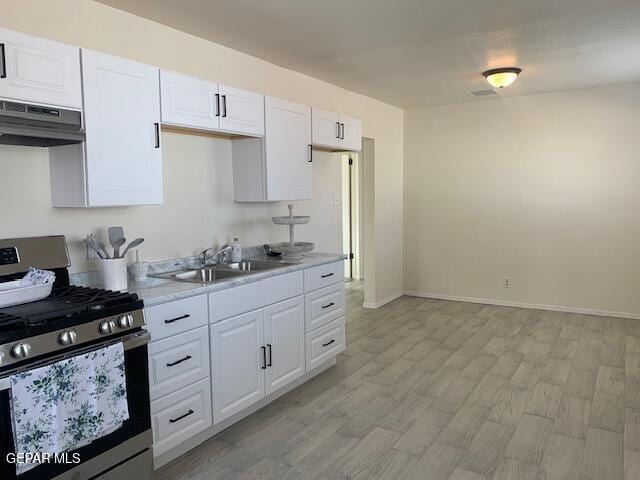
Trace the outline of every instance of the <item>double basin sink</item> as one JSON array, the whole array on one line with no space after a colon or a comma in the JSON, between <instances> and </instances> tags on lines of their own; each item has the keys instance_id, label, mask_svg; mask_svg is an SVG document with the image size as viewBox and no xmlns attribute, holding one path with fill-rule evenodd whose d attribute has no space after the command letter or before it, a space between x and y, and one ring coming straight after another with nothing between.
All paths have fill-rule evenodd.
<instances>
[{"instance_id":1,"label":"double basin sink","mask_svg":"<svg viewBox=\"0 0 640 480\"><path fill-rule=\"evenodd\" d=\"M171 272L161 273L149 275L153 277L195 283L214 283L231 278L244 276L263 271L281 268L284 264L280 262L273 262L248 260L235 263L214 265L198 268L189 268Z\"/></svg>"}]
</instances>

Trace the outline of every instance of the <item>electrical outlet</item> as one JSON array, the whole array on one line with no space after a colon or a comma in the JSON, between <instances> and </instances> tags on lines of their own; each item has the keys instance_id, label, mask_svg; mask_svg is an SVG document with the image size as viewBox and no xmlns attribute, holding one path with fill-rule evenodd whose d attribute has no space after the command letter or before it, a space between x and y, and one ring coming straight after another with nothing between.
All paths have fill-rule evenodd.
<instances>
[{"instance_id":1,"label":"electrical outlet","mask_svg":"<svg viewBox=\"0 0 640 480\"><path fill-rule=\"evenodd\" d=\"M511 281L510 277L504 277L504 280L503 284L504 288L511 288Z\"/></svg>"}]
</instances>

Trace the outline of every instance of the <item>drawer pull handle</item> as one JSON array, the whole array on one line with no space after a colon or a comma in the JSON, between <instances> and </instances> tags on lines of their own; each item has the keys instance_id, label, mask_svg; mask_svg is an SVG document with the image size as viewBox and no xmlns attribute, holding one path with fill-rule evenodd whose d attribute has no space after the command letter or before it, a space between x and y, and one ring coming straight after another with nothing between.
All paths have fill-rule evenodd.
<instances>
[{"instance_id":1,"label":"drawer pull handle","mask_svg":"<svg viewBox=\"0 0 640 480\"><path fill-rule=\"evenodd\" d=\"M321 275L321 278L326 278L330 277L334 275L334 273L329 273L327 274Z\"/></svg>"},{"instance_id":2,"label":"drawer pull handle","mask_svg":"<svg viewBox=\"0 0 640 480\"><path fill-rule=\"evenodd\" d=\"M326 343L323 343L322 346L325 347L330 345L335 342L335 339L333 339Z\"/></svg>"},{"instance_id":3,"label":"drawer pull handle","mask_svg":"<svg viewBox=\"0 0 640 480\"><path fill-rule=\"evenodd\" d=\"M163 320L165 324L170 324L180 320L185 319L190 317L190 314L186 314L184 315L170 319Z\"/></svg>"},{"instance_id":4,"label":"drawer pull handle","mask_svg":"<svg viewBox=\"0 0 640 480\"><path fill-rule=\"evenodd\" d=\"M188 355L176 361L172 362L166 364L167 367L172 367L179 364L192 358L190 355Z\"/></svg>"},{"instance_id":5,"label":"drawer pull handle","mask_svg":"<svg viewBox=\"0 0 640 480\"><path fill-rule=\"evenodd\" d=\"M190 409L188 409L190 410L186 413L176 418L170 419L169 420L170 423L174 423L179 421L195 413L194 410Z\"/></svg>"},{"instance_id":6,"label":"drawer pull handle","mask_svg":"<svg viewBox=\"0 0 640 480\"><path fill-rule=\"evenodd\" d=\"M265 369L267 368L266 353L266 348L265 346L261 346L262 353L262 357L263 363L261 367L261 369Z\"/></svg>"},{"instance_id":7,"label":"drawer pull handle","mask_svg":"<svg viewBox=\"0 0 640 480\"><path fill-rule=\"evenodd\" d=\"M325 309L335 305L335 303L333 302L330 303L326 305L323 305L321 308Z\"/></svg>"}]
</instances>

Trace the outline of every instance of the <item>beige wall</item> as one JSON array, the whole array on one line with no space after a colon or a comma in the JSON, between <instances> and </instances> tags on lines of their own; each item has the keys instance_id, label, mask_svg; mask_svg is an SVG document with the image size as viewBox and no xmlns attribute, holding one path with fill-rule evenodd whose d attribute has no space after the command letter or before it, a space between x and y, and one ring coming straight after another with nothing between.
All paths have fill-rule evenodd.
<instances>
[{"instance_id":1,"label":"beige wall","mask_svg":"<svg viewBox=\"0 0 640 480\"><path fill-rule=\"evenodd\" d=\"M568 307L640 314L640 215L640 84L618 86L417 109L405 111L404 247L405 291L418 293ZM503 277L510 276L513 287L503 289Z\"/></svg>"},{"instance_id":2,"label":"beige wall","mask_svg":"<svg viewBox=\"0 0 640 480\"><path fill-rule=\"evenodd\" d=\"M397 108L207 41L97 3L84 0L33 1L3 2L0 26L136 60L244 88L336 111L362 119L364 134L376 139L375 256L374 267L382 273L374 294L379 300L402 290L402 266L396 259L402 236L402 187L403 111ZM260 243L267 236L265 224L273 207L279 212L287 206L271 207L261 206L239 207L231 204L231 193L226 184L214 191L207 189L212 180L183 165L192 162L205 169L228 168L206 164L212 149L218 158L228 154L228 143L174 138L172 133L165 142L164 162L166 167L167 203L160 207L136 207L121 209L79 210L53 210L45 199L48 192L41 192L27 205L8 212L6 206L20 190L15 185L26 188L28 179L35 178L40 186L45 186L47 171L43 153L7 148L0 149L0 164L10 166L12 177L0 176L0 219L4 236L61 232L70 233L74 242L90 229L117 222L154 240L155 246L147 245L150 257L164 258L209 245L211 241L231 234L235 224L249 243ZM181 149L181 142L189 142L189 148L204 150L201 157L191 157ZM197 226L204 216L211 221L226 220L206 227ZM81 269L81 252L74 249L75 270ZM177 232L170 220L177 220L188 232ZM206 200L205 206L197 203L203 196ZM181 239L171 239L171 235L184 235ZM199 193L183 193L192 189ZM390 251L388 245L398 246Z\"/></svg>"}]
</instances>

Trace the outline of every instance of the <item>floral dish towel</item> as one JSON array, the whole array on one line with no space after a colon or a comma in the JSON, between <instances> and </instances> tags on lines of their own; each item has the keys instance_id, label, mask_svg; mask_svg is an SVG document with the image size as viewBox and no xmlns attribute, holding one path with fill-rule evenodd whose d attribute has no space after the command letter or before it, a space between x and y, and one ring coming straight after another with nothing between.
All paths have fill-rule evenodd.
<instances>
[{"instance_id":1,"label":"floral dish towel","mask_svg":"<svg viewBox=\"0 0 640 480\"><path fill-rule=\"evenodd\" d=\"M129 415L127 400L123 344L120 343L63 360L46 366L15 374L10 378L12 391L11 398L14 438L17 453L62 453L77 449L120 428ZM34 468L37 464L22 463L15 466L18 475Z\"/></svg>"}]
</instances>

